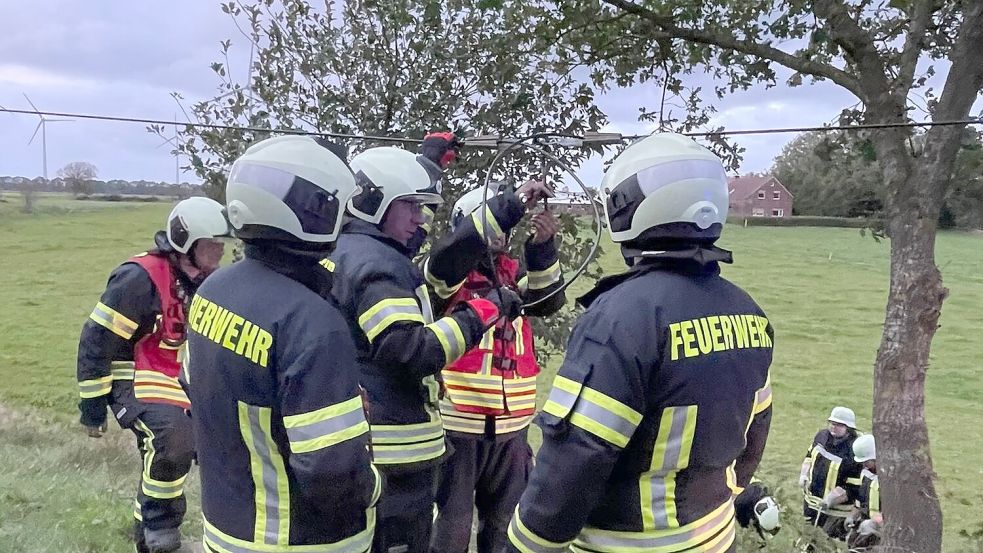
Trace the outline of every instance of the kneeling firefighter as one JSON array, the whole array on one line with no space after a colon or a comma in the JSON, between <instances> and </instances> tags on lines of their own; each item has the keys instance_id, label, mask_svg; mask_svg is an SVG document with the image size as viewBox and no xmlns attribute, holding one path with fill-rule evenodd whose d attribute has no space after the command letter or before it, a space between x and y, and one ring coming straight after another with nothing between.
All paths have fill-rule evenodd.
<instances>
[{"instance_id":1,"label":"kneeling firefighter","mask_svg":"<svg viewBox=\"0 0 983 553\"><path fill-rule=\"evenodd\" d=\"M144 464L134 510L134 537L138 551L167 552L180 548L180 528L186 509L183 486L194 456L191 422L185 411L190 402L178 383L180 368L179 354L185 342L187 308L199 284L217 268L225 250L221 238L231 235L222 206L212 199L197 197L180 201L169 214L164 231L156 232L154 249L130 258L111 273L106 289L82 329L78 352L77 373L80 395L81 422L91 437L100 437L106 429L107 407L111 409L121 427L133 431Z\"/></svg>"},{"instance_id":2,"label":"kneeling firefighter","mask_svg":"<svg viewBox=\"0 0 983 553\"><path fill-rule=\"evenodd\" d=\"M731 253L714 246L726 221L728 193L724 169L718 157L688 138L674 134L655 134L631 145L611 164L601 184L608 229L631 268L627 273L602 279L592 291L578 300L586 308L572 331L565 357L537 423L543 431L543 443L527 487L509 526L510 551L553 553L568 550L601 553L658 552L714 553L734 551L736 525L733 496L747 486L761 459L770 425L772 400L769 373L772 356L772 326L761 309L747 293L720 276L719 262L731 262Z\"/></svg>"},{"instance_id":3,"label":"kneeling firefighter","mask_svg":"<svg viewBox=\"0 0 983 553\"><path fill-rule=\"evenodd\" d=\"M190 393L201 477L205 550L220 553L254 553L283 551L366 552L371 545L375 524L375 504L381 492L381 481L370 460L368 427L359 390L356 356L348 325L331 295L332 276L318 264L331 250L340 230L344 206L358 188L338 146L308 137L282 136L255 143L234 163L229 175L226 195L230 222L245 245L245 259L215 273L197 292L189 316L189 356L185 378Z\"/></svg>"}]
</instances>

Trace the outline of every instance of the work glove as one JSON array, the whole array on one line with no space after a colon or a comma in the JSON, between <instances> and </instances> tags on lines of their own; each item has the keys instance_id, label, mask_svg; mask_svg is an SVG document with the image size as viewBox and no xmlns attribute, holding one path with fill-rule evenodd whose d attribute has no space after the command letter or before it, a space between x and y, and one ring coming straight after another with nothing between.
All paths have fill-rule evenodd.
<instances>
[{"instance_id":1,"label":"work glove","mask_svg":"<svg viewBox=\"0 0 983 553\"><path fill-rule=\"evenodd\" d=\"M493 289L484 296L485 299L495 304L498 309L499 315L510 321L513 320L521 315L522 300L516 292L506 287L501 287Z\"/></svg>"},{"instance_id":2,"label":"work glove","mask_svg":"<svg viewBox=\"0 0 983 553\"><path fill-rule=\"evenodd\" d=\"M810 459L806 458L803 462L800 469L800 474L798 482L800 488L807 490L810 482L808 477L810 470L811 466Z\"/></svg>"},{"instance_id":3,"label":"work glove","mask_svg":"<svg viewBox=\"0 0 983 553\"><path fill-rule=\"evenodd\" d=\"M803 489L807 488L809 484L809 480L807 475L800 475L798 482L799 487Z\"/></svg>"},{"instance_id":4,"label":"work glove","mask_svg":"<svg viewBox=\"0 0 983 553\"><path fill-rule=\"evenodd\" d=\"M823 497L822 504L823 509L828 509L836 505L838 505L844 502L846 498L846 492L842 488L838 487L832 490Z\"/></svg>"},{"instance_id":5,"label":"work glove","mask_svg":"<svg viewBox=\"0 0 983 553\"><path fill-rule=\"evenodd\" d=\"M433 162L444 169L456 158L457 152L461 145L461 141L454 132L446 131L447 132L430 133L425 136L419 150L419 154Z\"/></svg>"},{"instance_id":6,"label":"work glove","mask_svg":"<svg viewBox=\"0 0 983 553\"><path fill-rule=\"evenodd\" d=\"M85 429L89 437L98 438L102 436L107 430L107 416L108 400L107 396L103 395L95 398L82 398L79 404L79 408L81 413L80 422Z\"/></svg>"}]
</instances>

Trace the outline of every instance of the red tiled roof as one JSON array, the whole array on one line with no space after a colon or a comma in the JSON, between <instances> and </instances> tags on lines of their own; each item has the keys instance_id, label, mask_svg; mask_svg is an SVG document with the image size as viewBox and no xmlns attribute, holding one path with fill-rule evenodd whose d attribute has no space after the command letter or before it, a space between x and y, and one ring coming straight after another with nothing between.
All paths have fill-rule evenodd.
<instances>
[{"instance_id":1,"label":"red tiled roof","mask_svg":"<svg viewBox=\"0 0 983 553\"><path fill-rule=\"evenodd\" d=\"M759 189L763 185L773 178L771 175L764 175L751 174L739 177L730 177L728 180L728 186L730 197L736 200L746 199Z\"/></svg>"}]
</instances>

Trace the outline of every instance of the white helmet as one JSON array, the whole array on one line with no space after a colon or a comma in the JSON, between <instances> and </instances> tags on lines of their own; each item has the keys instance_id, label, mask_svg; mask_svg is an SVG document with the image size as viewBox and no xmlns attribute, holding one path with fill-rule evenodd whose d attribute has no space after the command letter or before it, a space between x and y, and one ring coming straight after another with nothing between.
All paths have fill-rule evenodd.
<instances>
[{"instance_id":1,"label":"white helmet","mask_svg":"<svg viewBox=\"0 0 983 553\"><path fill-rule=\"evenodd\" d=\"M353 173L344 160L344 149L336 144L306 136L288 135L266 139L252 145L235 161L229 175L226 192L229 220L237 232L237 236L244 240L263 238L319 244L333 243L339 234L345 205L358 190Z\"/></svg>"},{"instance_id":2,"label":"white helmet","mask_svg":"<svg viewBox=\"0 0 983 553\"><path fill-rule=\"evenodd\" d=\"M726 177L722 163L716 155L687 137L671 133L658 133L647 137L631 145L612 162L601 183L601 191L607 224L612 240L618 244L642 238L717 239L727 216L729 199Z\"/></svg>"},{"instance_id":3,"label":"white helmet","mask_svg":"<svg viewBox=\"0 0 983 553\"><path fill-rule=\"evenodd\" d=\"M361 190L347 205L348 211L357 218L376 225L381 222L390 204L397 199L413 200L428 204L442 204L440 181L441 169L431 161L403 149L392 147L379 147L366 150L352 158L351 166Z\"/></svg>"},{"instance_id":4,"label":"white helmet","mask_svg":"<svg viewBox=\"0 0 983 553\"><path fill-rule=\"evenodd\" d=\"M197 239L208 238L231 237L231 230L225 215L224 207L216 201L205 197L193 197L181 201L176 204L167 218L166 233L167 239L171 247L176 251L182 254L188 254Z\"/></svg>"},{"instance_id":5,"label":"white helmet","mask_svg":"<svg viewBox=\"0 0 983 553\"><path fill-rule=\"evenodd\" d=\"M874 435L865 434L858 437L854 442L852 447L855 461L860 463L876 459L876 452Z\"/></svg>"},{"instance_id":6,"label":"white helmet","mask_svg":"<svg viewBox=\"0 0 983 553\"><path fill-rule=\"evenodd\" d=\"M490 187L486 188L483 186L470 191L461 196L455 203L451 212L450 224L452 230L456 230L457 226L468 216L475 211L482 205L483 192L487 192L486 199L490 199L500 194L495 187Z\"/></svg>"},{"instance_id":7,"label":"white helmet","mask_svg":"<svg viewBox=\"0 0 983 553\"><path fill-rule=\"evenodd\" d=\"M854 411L849 408L841 406L837 406L832 409L828 421L842 424L851 429L856 429L856 419Z\"/></svg>"},{"instance_id":8,"label":"white helmet","mask_svg":"<svg viewBox=\"0 0 983 553\"><path fill-rule=\"evenodd\" d=\"M780 508L771 496L766 496L756 502L753 509L758 528L763 532L774 535L781 528L780 517Z\"/></svg>"}]
</instances>

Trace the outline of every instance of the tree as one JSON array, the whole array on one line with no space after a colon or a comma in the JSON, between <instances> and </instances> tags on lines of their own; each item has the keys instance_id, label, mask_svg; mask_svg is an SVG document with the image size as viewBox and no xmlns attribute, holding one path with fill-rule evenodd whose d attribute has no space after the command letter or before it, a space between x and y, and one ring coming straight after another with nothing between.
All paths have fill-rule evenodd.
<instances>
[{"instance_id":1,"label":"tree","mask_svg":"<svg viewBox=\"0 0 983 553\"><path fill-rule=\"evenodd\" d=\"M421 137L428 131L453 128L471 133L515 137L548 130L576 134L599 129L607 120L593 104L593 89L567 72L555 70L555 51L538 47L533 9L521 2L504 8L489 0L451 0L444 2L354 0L317 9L305 0L247 0L223 3L221 8L232 17L253 49L249 82L241 83L232 78L227 55L232 41L222 42L223 61L211 64L220 81L218 98L195 104L190 111L199 122L270 129L257 131L187 127L180 147L212 197L221 198L227 169L249 143L272 135L275 128L352 134ZM449 200L438 213L435 233L443 229L454 198L481 183L494 151L465 148L445 179L445 197ZM572 216L563 216L561 265L572 268L583 260L591 238L578 231L578 225ZM558 169L537 156L520 150L495 178L522 179L544 168L556 178ZM545 337L554 350L565 343L571 313L551 319ZM587 154L582 150L554 149L565 161L575 164ZM349 140L352 151L391 143L369 140ZM586 275L595 279L599 272L595 265Z\"/></svg>"},{"instance_id":2,"label":"tree","mask_svg":"<svg viewBox=\"0 0 983 553\"><path fill-rule=\"evenodd\" d=\"M86 162L76 161L68 164L58 171L58 176L66 181L66 185L74 194L79 195L91 193L92 186L92 182L98 175L98 170L93 164Z\"/></svg>"},{"instance_id":3,"label":"tree","mask_svg":"<svg viewBox=\"0 0 983 553\"><path fill-rule=\"evenodd\" d=\"M543 36L562 37L574 62L591 65L595 83L650 81L677 90L686 74L704 72L715 79L714 93L719 97L758 83L774 86L780 67L793 71L788 85L800 85L805 78L830 82L853 94L863 107L844 109L841 121L891 125L908 121L914 106L910 99L917 90L927 99L927 111L932 120L947 123L919 132L903 127L882 128L867 135L884 179L886 230L891 240L890 288L882 338L875 363L874 418L885 520L884 547L891 551L940 552L942 521L924 414L924 386L931 345L946 292L933 256L937 225L966 124L952 122L965 121L983 86L983 65L976 56L983 50L983 2L947 0L811 0L740 2L725 0L694 2L684 0L587 0L580 2L545 3L556 21ZM926 84L937 72L946 74L940 95ZM925 147L914 156L911 141L921 135ZM701 99L689 97L689 107L697 107Z\"/></svg>"}]
</instances>

